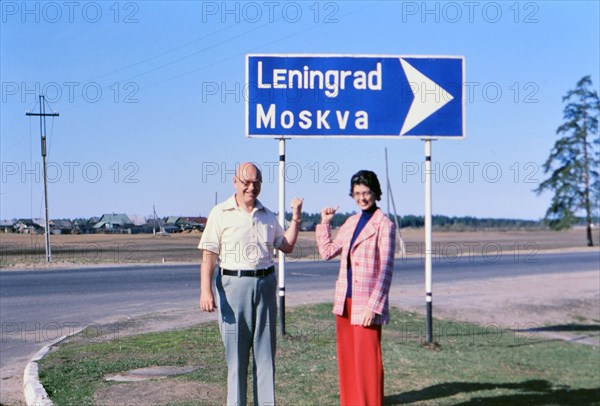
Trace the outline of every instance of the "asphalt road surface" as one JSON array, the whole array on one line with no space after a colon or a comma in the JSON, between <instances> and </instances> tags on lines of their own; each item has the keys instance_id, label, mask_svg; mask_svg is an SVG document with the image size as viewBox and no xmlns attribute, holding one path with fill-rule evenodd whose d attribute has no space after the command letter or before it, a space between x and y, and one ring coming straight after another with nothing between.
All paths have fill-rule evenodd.
<instances>
[{"instance_id":1,"label":"asphalt road surface","mask_svg":"<svg viewBox=\"0 0 600 406\"><path fill-rule=\"evenodd\" d=\"M80 328L162 311L198 307L199 289L199 264L180 265L136 265L31 271L0 271L0 318L1 322L0 369L17 360L28 359L43 346L61 336ZM600 269L600 252L544 254L523 250L519 252L501 253L491 252L485 256L457 255L449 251L443 256L435 256L433 263L433 292L436 282L483 280L487 278L574 272ZM286 262L286 291L288 296L317 289L333 289L339 262ZM396 259L394 284L424 284L424 261L417 259Z\"/></svg>"}]
</instances>

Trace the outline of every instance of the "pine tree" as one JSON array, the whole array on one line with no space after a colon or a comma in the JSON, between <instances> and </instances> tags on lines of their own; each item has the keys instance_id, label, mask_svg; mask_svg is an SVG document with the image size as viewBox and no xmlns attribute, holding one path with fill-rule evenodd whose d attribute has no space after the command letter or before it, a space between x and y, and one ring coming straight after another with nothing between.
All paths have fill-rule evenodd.
<instances>
[{"instance_id":1,"label":"pine tree","mask_svg":"<svg viewBox=\"0 0 600 406\"><path fill-rule=\"evenodd\" d=\"M560 137L555 143L549 157L543 165L544 174L550 173L550 177L541 183L535 191L538 194L551 189L554 193L549 207L546 213L545 220L552 229L559 230L569 228L578 221L577 214L581 212L585 213L587 245L593 247L592 230L592 211L597 209L600 196L600 178L598 170L600 166L600 139L598 135L598 116L600 112L600 101L597 92L591 88L592 84L590 76L585 76L577 84L575 89L568 91L563 98L563 102L567 102L564 111L565 122L555 131Z\"/></svg>"}]
</instances>

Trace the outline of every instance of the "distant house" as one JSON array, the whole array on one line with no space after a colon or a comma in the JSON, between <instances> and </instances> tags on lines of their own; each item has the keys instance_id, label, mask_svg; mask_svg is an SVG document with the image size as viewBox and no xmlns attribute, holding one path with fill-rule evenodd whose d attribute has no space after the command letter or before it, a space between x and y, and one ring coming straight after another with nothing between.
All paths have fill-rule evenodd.
<instances>
[{"instance_id":1,"label":"distant house","mask_svg":"<svg viewBox=\"0 0 600 406\"><path fill-rule=\"evenodd\" d=\"M14 232L15 230L14 226L15 222L14 220L0 220L0 232L7 233Z\"/></svg>"},{"instance_id":2,"label":"distant house","mask_svg":"<svg viewBox=\"0 0 600 406\"><path fill-rule=\"evenodd\" d=\"M100 220L98 217L93 217L89 219L77 219L73 221L73 229L74 227L73 233L80 234L92 234L96 232L96 229L94 229L94 225Z\"/></svg>"},{"instance_id":3,"label":"distant house","mask_svg":"<svg viewBox=\"0 0 600 406\"><path fill-rule=\"evenodd\" d=\"M315 231L316 229L316 223L312 221L304 221L306 222L302 222L300 226L300 231Z\"/></svg>"},{"instance_id":4,"label":"distant house","mask_svg":"<svg viewBox=\"0 0 600 406\"><path fill-rule=\"evenodd\" d=\"M159 232L164 225L165 225L165 221L163 219L159 218L148 218L146 221L145 225L143 227L143 231L144 233L148 233Z\"/></svg>"},{"instance_id":5,"label":"distant house","mask_svg":"<svg viewBox=\"0 0 600 406\"><path fill-rule=\"evenodd\" d=\"M169 234L176 233L180 232L181 230L178 224L177 225L177 220L180 218L176 216L170 216L165 219L160 231L165 232Z\"/></svg>"},{"instance_id":6,"label":"distant house","mask_svg":"<svg viewBox=\"0 0 600 406\"><path fill-rule=\"evenodd\" d=\"M127 216L135 226L142 226L146 224L146 220L144 216L136 215L127 215Z\"/></svg>"},{"instance_id":7,"label":"distant house","mask_svg":"<svg viewBox=\"0 0 600 406\"><path fill-rule=\"evenodd\" d=\"M206 225L207 218L203 217L183 217L172 216L167 218L166 225L173 225L178 227L179 231L183 231L196 230L203 231Z\"/></svg>"},{"instance_id":8,"label":"distant house","mask_svg":"<svg viewBox=\"0 0 600 406\"><path fill-rule=\"evenodd\" d=\"M173 223L169 223L169 218L165 219L159 218L149 218L143 228L143 232L148 233L166 233L170 234L180 232L180 228Z\"/></svg>"},{"instance_id":9,"label":"distant house","mask_svg":"<svg viewBox=\"0 0 600 406\"><path fill-rule=\"evenodd\" d=\"M179 218L178 216L169 216L171 217L167 217L165 221L165 224L175 225Z\"/></svg>"},{"instance_id":10,"label":"distant house","mask_svg":"<svg viewBox=\"0 0 600 406\"><path fill-rule=\"evenodd\" d=\"M101 232L116 233L132 233L136 228L136 226L130 218L125 214L117 214L113 213L111 214L103 214L99 221L93 226L94 229Z\"/></svg>"},{"instance_id":11,"label":"distant house","mask_svg":"<svg viewBox=\"0 0 600 406\"><path fill-rule=\"evenodd\" d=\"M63 220L49 220L50 230L51 234L69 234L73 233L74 225L72 221L63 219Z\"/></svg>"},{"instance_id":12,"label":"distant house","mask_svg":"<svg viewBox=\"0 0 600 406\"><path fill-rule=\"evenodd\" d=\"M17 220L13 226L16 232L24 234L43 234L45 229L45 224L44 219L38 218L33 219L21 219Z\"/></svg>"},{"instance_id":13,"label":"distant house","mask_svg":"<svg viewBox=\"0 0 600 406\"><path fill-rule=\"evenodd\" d=\"M182 230L194 230L203 231L206 225L207 218L203 217L180 217L177 223Z\"/></svg>"}]
</instances>

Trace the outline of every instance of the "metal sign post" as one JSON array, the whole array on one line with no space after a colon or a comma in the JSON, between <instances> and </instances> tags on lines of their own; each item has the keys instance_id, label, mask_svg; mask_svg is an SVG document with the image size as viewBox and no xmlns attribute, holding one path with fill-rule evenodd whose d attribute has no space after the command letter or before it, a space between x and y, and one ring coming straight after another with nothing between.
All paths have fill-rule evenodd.
<instances>
[{"instance_id":1,"label":"metal sign post","mask_svg":"<svg viewBox=\"0 0 600 406\"><path fill-rule=\"evenodd\" d=\"M431 170L431 139L425 139L425 220L425 277L426 311L426 343L432 343L432 256L432 193Z\"/></svg>"},{"instance_id":2,"label":"metal sign post","mask_svg":"<svg viewBox=\"0 0 600 406\"><path fill-rule=\"evenodd\" d=\"M285 139L280 137L279 142L279 186L278 209L278 219L281 226L285 229ZM280 327L280 334L285 336L285 254L278 250L278 287Z\"/></svg>"}]
</instances>

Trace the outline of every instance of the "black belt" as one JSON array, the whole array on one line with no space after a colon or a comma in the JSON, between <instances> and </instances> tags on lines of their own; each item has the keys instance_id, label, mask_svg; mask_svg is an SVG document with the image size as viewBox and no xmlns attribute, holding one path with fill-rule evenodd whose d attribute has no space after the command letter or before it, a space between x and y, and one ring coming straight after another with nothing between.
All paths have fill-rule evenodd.
<instances>
[{"instance_id":1,"label":"black belt","mask_svg":"<svg viewBox=\"0 0 600 406\"><path fill-rule=\"evenodd\" d=\"M247 277L262 277L267 276L274 272L274 266L269 266L271 267L261 269L253 270L230 270L221 268L222 275L230 276Z\"/></svg>"}]
</instances>

